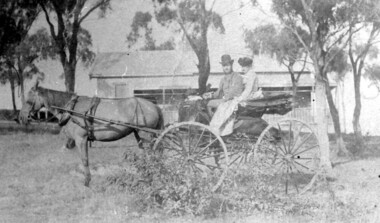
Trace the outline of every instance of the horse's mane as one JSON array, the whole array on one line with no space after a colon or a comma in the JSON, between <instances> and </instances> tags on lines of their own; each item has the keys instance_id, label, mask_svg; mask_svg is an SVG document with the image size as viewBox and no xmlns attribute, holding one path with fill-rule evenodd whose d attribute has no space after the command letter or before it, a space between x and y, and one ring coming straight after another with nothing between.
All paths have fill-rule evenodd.
<instances>
[{"instance_id":1,"label":"horse's mane","mask_svg":"<svg viewBox=\"0 0 380 223\"><path fill-rule=\"evenodd\" d=\"M65 106L68 101L74 96L77 94L70 92L61 91L45 88L39 86L34 89L36 91L40 94L47 98L50 104L54 104L57 106Z\"/></svg>"},{"instance_id":2,"label":"horse's mane","mask_svg":"<svg viewBox=\"0 0 380 223\"><path fill-rule=\"evenodd\" d=\"M72 96L77 94L70 92L60 91L52 89L42 87L38 86L35 90L41 93L51 92L51 93L64 95L68 95Z\"/></svg>"}]
</instances>

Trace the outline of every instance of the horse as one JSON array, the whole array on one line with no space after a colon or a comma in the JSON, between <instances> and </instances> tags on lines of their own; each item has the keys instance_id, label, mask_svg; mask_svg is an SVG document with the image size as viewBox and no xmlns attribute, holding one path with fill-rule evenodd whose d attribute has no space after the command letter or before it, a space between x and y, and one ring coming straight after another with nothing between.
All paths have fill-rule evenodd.
<instances>
[{"instance_id":1,"label":"horse","mask_svg":"<svg viewBox=\"0 0 380 223\"><path fill-rule=\"evenodd\" d=\"M151 133L159 132L163 127L164 121L161 109L156 105L145 99L133 97L129 98L111 99L99 98L94 111L93 116L103 118L103 121L96 118L92 119L79 114L87 114L93 107L94 98L84 96L77 96L73 93L66 92L49 89L38 86L38 81L29 92L20 112L19 117L20 123L26 124L30 121L29 117L33 115L44 107L59 118L61 125L64 125L65 134L74 141L80 152L85 176L84 185L88 187L91 180L91 176L89 168L88 149L88 141L114 141L122 138L134 133L136 139L141 149L141 139L138 133L140 129L147 129L152 130ZM56 107L63 108L69 106L71 111L63 113ZM106 121L108 120L116 120L120 123ZM72 115L67 114L72 113Z\"/></svg>"}]
</instances>

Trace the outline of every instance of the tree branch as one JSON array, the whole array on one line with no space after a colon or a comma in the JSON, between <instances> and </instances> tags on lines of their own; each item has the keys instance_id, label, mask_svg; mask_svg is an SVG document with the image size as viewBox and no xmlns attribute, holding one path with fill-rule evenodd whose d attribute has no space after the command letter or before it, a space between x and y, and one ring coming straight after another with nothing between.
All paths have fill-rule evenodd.
<instances>
[{"instance_id":1,"label":"tree branch","mask_svg":"<svg viewBox=\"0 0 380 223\"><path fill-rule=\"evenodd\" d=\"M185 36L189 42L189 43L194 51L197 55L199 51L196 45L190 35L187 31L186 26L185 28L184 23L181 15L179 11L180 10L177 4L174 5L178 8L176 10L177 18L176 20L177 22L180 26L183 31Z\"/></svg>"},{"instance_id":2,"label":"tree branch","mask_svg":"<svg viewBox=\"0 0 380 223\"><path fill-rule=\"evenodd\" d=\"M57 37L55 33L55 28L50 19L49 14L44 4L42 3L40 3L40 5L43 11L44 11L45 17L50 29L51 33L51 34L55 40Z\"/></svg>"},{"instance_id":3,"label":"tree branch","mask_svg":"<svg viewBox=\"0 0 380 223\"><path fill-rule=\"evenodd\" d=\"M87 18L94 10L104 4L110 3L108 2L111 0L101 0L103 1L99 1L98 4L92 5L94 6L90 8L88 12L87 10L87 13L79 19L79 24L83 22L83 20Z\"/></svg>"}]
</instances>

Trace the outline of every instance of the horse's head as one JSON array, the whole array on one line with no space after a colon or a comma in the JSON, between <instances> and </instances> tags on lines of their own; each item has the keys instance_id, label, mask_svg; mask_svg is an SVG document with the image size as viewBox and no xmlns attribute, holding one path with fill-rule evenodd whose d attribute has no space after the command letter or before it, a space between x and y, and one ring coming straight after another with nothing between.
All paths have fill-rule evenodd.
<instances>
[{"instance_id":1,"label":"horse's head","mask_svg":"<svg viewBox=\"0 0 380 223\"><path fill-rule=\"evenodd\" d=\"M38 82L36 82L36 85L32 87L30 91L29 91L20 111L19 117L19 121L23 124L27 124L29 121L31 116L32 116L37 112L43 107L48 107L46 98L45 98L41 92L38 87Z\"/></svg>"}]
</instances>

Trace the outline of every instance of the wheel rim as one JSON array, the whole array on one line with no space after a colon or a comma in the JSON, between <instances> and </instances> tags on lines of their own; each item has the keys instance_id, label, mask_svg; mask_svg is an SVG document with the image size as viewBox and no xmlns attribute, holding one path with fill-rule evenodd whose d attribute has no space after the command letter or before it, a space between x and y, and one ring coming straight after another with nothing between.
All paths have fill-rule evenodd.
<instances>
[{"instance_id":1,"label":"wheel rim","mask_svg":"<svg viewBox=\"0 0 380 223\"><path fill-rule=\"evenodd\" d=\"M207 126L200 123L192 122L180 122L169 127L158 137L153 149L161 152L166 165L177 168L185 177L190 179L196 177L207 178L212 184L212 190L215 191L221 184L226 174L228 166L228 160L226 147L221 137L216 134Z\"/></svg>"},{"instance_id":2,"label":"wheel rim","mask_svg":"<svg viewBox=\"0 0 380 223\"><path fill-rule=\"evenodd\" d=\"M255 145L256 160L258 158L265 159L264 164L267 168L268 179L272 185L277 185L276 192L283 192L286 194L293 194L302 193L317 172L320 161L320 148L317 136L309 125L302 121L295 119L287 119L272 125L270 125L263 131Z\"/></svg>"}]
</instances>

